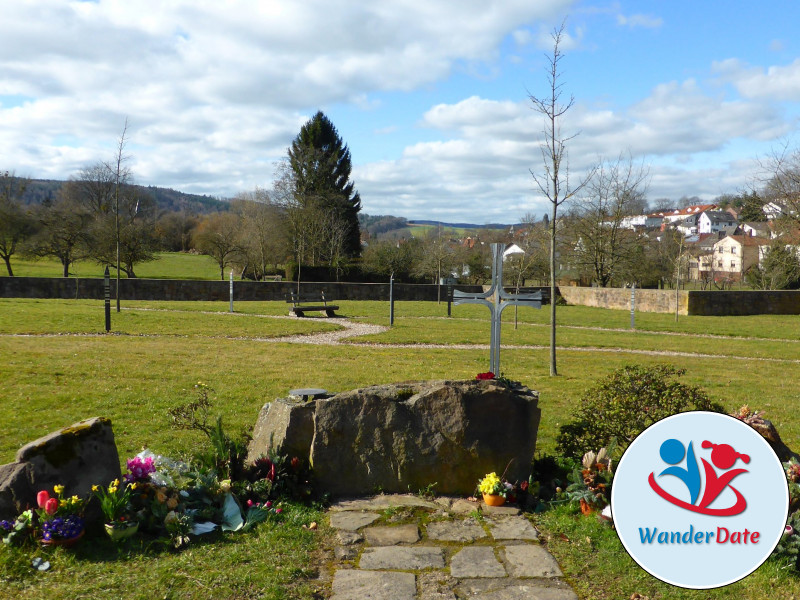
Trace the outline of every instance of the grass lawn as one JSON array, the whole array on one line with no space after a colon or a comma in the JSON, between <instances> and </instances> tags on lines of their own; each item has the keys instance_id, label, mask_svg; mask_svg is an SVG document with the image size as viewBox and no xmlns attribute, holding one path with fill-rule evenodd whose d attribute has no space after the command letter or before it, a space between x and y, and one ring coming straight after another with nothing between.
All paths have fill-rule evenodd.
<instances>
[{"instance_id":1,"label":"grass lawn","mask_svg":"<svg viewBox=\"0 0 800 600\"><path fill-rule=\"evenodd\" d=\"M210 256L196 254L173 252L156 253L156 260L135 265L134 270L138 278L168 279L212 280L221 278L218 265ZM14 256L12 260L12 267L15 277L63 277L63 266L55 259L24 259ZM104 268L93 261L78 261L70 265L70 276L85 278L102 277ZM4 264L0 270L0 276L8 276ZM112 277L116 277L116 271L112 269ZM121 277L126 277L123 271Z\"/></svg>"},{"instance_id":2,"label":"grass lawn","mask_svg":"<svg viewBox=\"0 0 800 600\"><path fill-rule=\"evenodd\" d=\"M193 399L192 385L201 380L215 389L213 409L222 415L229 432L252 426L262 405L296 387L321 387L335 392L372 384L418 379L471 378L488 367L488 350L480 348L454 348L455 344L489 344L488 312L482 306L453 306L453 318L446 318L446 304L397 302L395 327L384 333L356 338L337 346L314 346L268 341L280 335L322 332L339 326L323 318L285 319L285 302L239 302L232 316L226 303L124 302L121 314L112 312L112 335L103 334L102 301L0 299L0 380L2 384L0 462L11 461L18 446L58 428L92 416L111 417L122 461L146 446L159 453L182 456L201 443L196 433L170 430L167 409ZM504 375L539 391L542 419L537 446L540 452L553 452L558 427L570 418L584 391L599 379L626 364L670 363L688 370L682 381L700 386L731 411L747 402L774 422L788 447L800 449L800 420L794 410L800 361L800 319L795 316L722 317L681 317L676 324L673 315L637 314L636 331L628 331L630 312L564 306L558 310L558 377L549 377L547 311L519 310L519 328L513 329L513 311L505 311L502 362ZM54 570L44 576L27 571L3 548L0 557L0 581L17 597L84 597L91 588L133 598L163 597L169 576L178 574L168 597L211 598L259 598L254 590L266 589L265 597L312 597L314 584L308 581L317 539L298 526L281 531L262 530L256 535L224 535L175 555L134 549L117 560L100 559L90 547L75 553L56 551ZM718 591L695 593L664 586L632 564L611 530L565 510L540 515L538 524L551 538L549 545L582 598L629 598L634 591L655 598L800 598L798 579L769 561L745 581ZM365 322L389 325L386 302L341 302L343 315ZM217 578L226 583L218 591L210 584ZM317 520L320 515L300 513L303 519ZM257 562L269 555L269 567ZM298 547L279 537L285 533Z\"/></svg>"}]
</instances>

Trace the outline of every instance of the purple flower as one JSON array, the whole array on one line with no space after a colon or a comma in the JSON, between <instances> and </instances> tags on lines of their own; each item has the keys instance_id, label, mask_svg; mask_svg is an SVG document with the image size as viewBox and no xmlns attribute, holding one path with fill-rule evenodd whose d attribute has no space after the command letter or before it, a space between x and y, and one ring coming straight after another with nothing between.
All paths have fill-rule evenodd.
<instances>
[{"instance_id":1,"label":"purple flower","mask_svg":"<svg viewBox=\"0 0 800 600\"><path fill-rule=\"evenodd\" d=\"M154 473L156 470L153 457L148 457L143 459L139 457L135 457L132 459L127 460L127 466L129 473L125 475L125 480L130 483L136 481L146 481L150 479L150 474Z\"/></svg>"},{"instance_id":2,"label":"purple flower","mask_svg":"<svg viewBox=\"0 0 800 600\"><path fill-rule=\"evenodd\" d=\"M13 529L14 525L14 524L7 520L0 520L0 527L1 527L7 531L11 531Z\"/></svg>"}]
</instances>

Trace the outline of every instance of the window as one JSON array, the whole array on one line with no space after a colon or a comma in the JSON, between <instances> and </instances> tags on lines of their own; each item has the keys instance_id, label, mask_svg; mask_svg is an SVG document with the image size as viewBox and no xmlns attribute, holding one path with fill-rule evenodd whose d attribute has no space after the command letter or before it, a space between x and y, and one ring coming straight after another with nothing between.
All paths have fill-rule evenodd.
<instances>
[{"instance_id":1,"label":"window","mask_svg":"<svg viewBox=\"0 0 800 600\"><path fill-rule=\"evenodd\" d=\"M736 251L736 247L731 247L731 252L732 254L736 254L737 253Z\"/></svg>"},{"instance_id":2,"label":"window","mask_svg":"<svg viewBox=\"0 0 800 600\"><path fill-rule=\"evenodd\" d=\"M736 263L735 261L731 261L730 265L731 267L731 269L736 269Z\"/></svg>"}]
</instances>

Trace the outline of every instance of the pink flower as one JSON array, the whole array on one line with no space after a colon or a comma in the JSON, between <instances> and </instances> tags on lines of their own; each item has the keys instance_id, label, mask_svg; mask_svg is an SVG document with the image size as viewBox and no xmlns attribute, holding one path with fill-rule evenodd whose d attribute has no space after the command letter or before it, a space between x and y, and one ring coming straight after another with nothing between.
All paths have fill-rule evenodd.
<instances>
[{"instance_id":1,"label":"pink flower","mask_svg":"<svg viewBox=\"0 0 800 600\"><path fill-rule=\"evenodd\" d=\"M277 513L275 514L279 514L283 512L284 511L280 508L277 508L275 512Z\"/></svg>"},{"instance_id":2,"label":"pink flower","mask_svg":"<svg viewBox=\"0 0 800 600\"><path fill-rule=\"evenodd\" d=\"M272 502L271 501L267 501L265 506L267 507L265 508L270 508L272 506Z\"/></svg>"},{"instance_id":3,"label":"pink flower","mask_svg":"<svg viewBox=\"0 0 800 600\"><path fill-rule=\"evenodd\" d=\"M58 500L55 498L49 498L44 505L44 509L47 514L52 516L57 512L58 508Z\"/></svg>"},{"instance_id":4,"label":"pink flower","mask_svg":"<svg viewBox=\"0 0 800 600\"><path fill-rule=\"evenodd\" d=\"M47 502L50 498L49 493L44 490L37 493L37 503L38 507L44 509Z\"/></svg>"},{"instance_id":5,"label":"pink flower","mask_svg":"<svg viewBox=\"0 0 800 600\"><path fill-rule=\"evenodd\" d=\"M254 504L252 500L253 499L248 499L247 504L248 508L252 507Z\"/></svg>"}]
</instances>

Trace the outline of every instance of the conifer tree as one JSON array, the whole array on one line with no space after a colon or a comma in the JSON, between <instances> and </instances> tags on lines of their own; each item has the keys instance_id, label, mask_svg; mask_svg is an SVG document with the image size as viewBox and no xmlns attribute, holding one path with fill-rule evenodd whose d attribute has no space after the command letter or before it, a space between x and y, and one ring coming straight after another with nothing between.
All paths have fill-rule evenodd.
<instances>
[{"instance_id":1,"label":"conifer tree","mask_svg":"<svg viewBox=\"0 0 800 600\"><path fill-rule=\"evenodd\" d=\"M332 217L344 225L345 231L342 251L349 257L360 256L361 249L358 216L361 206L359 193L354 190L354 184L349 180L351 171L351 156L347 145L342 141L333 123L319 110L301 129L288 151L289 160L293 175L295 200L302 208L325 216L329 222Z\"/></svg>"}]
</instances>

